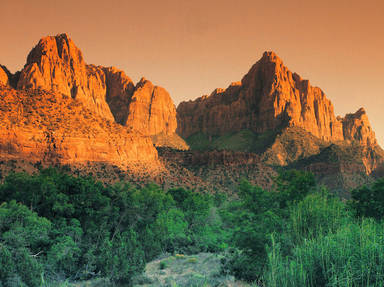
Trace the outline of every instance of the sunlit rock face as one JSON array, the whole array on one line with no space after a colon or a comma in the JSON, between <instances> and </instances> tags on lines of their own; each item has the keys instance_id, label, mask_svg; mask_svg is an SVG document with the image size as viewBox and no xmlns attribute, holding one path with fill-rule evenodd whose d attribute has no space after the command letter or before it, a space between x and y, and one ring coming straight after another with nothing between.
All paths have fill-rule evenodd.
<instances>
[{"instance_id":1,"label":"sunlit rock face","mask_svg":"<svg viewBox=\"0 0 384 287\"><path fill-rule=\"evenodd\" d=\"M332 144L341 145L336 157L348 165L348 159L355 149L356 156L352 159L366 174L370 174L384 159L384 153L379 146L364 109L360 109L356 113L348 114L343 118L335 116L333 106L320 88L311 86L309 81L302 79L299 75L288 70L279 57L274 52L265 52L260 60L254 64L240 82L233 83L226 89L216 89L208 96L201 97L193 101L183 102L177 107L178 133L187 139L194 134L203 133L208 139L235 133L244 130L249 130L259 135L274 133L275 135L261 152L264 162L274 165L288 165L305 158L317 155L323 155L325 148ZM315 159L321 161L322 157ZM347 149L345 145L352 147Z\"/></svg>"},{"instance_id":2,"label":"sunlit rock face","mask_svg":"<svg viewBox=\"0 0 384 287\"><path fill-rule=\"evenodd\" d=\"M20 75L17 85L17 89L40 89L62 93L82 102L86 107L97 115L125 126L143 135L149 136L162 135L162 145L167 145L167 140L164 135L171 136L175 134L177 124L175 107L169 94L164 88L153 85L150 81L142 80L136 85L124 72L114 67L104 67L86 64L81 52L67 34L42 38L29 54L27 58L27 62Z\"/></svg>"},{"instance_id":3,"label":"sunlit rock face","mask_svg":"<svg viewBox=\"0 0 384 287\"><path fill-rule=\"evenodd\" d=\"M272 52L265 52L263 56L250 70L244 77L240 83L233 83L226 89L217 89L209 96L205 96L193 101L181 103L178 108L179 132L185 138L198 131L211 134L222 134L232 131L238 131L244 129L249 129L257 133L262 133L266 131L291 126L301 127L315 136L325 140L343 140L342 123L335 117L332 104L319 88L311 86L307 80L301 79L299 75L291 73L278 56Z\"/></svg>"},{"instance_id":4,"label":"sunlit rock face","mask_svg":"<svg viewBox=\"0 0 384 287\"><path fill-rule=\"evenodd\" d=\"M8 85L9 82L8 75L6 72L5 68L2 68L4 67L0 65L0 85Z\"/></svg>"},{"instance_id":5,"label":"sunlit rock face","mask_svg":"<svg viewBox=\"0 0 384 287\"><path fill-rule=\"evenodd\" d=\"M360 108L357 112L348 114L342 119L344 139L346 140L357 141L363 145L369 146L373 146L377 145L377 142L374 131L372 129L368 117L364 108Z\"/></svg>"},{"instance_id":6,"label":"sunlit rock face","mask_svg":"<svg viewBox=\"0 0 384 287\"><path fill-rule=\"evenodd\" d=\"M18 89L41 89L58 92L62 93L80 101L88 108L97 114L107 119L113 120L112 114L106 100L106 87L105 74L101 68L91 65L86 65L81 52L67 34L56 35L42 38L29 54L27 58L27 62L21 73L17 86Z\"/></svg>"},{"instance_id":7,"label":"sunlit rock face","mask_svg":"<svg viewBox=\"0 0 384 287\"><path fill-rule=\"evenodd\" d=\"M151 136L157 136L156 144L167 147L169 140L168 136L174 137L176 128L176 110L169 94L162 88L143 80L136 85L124 72L113 67L105 67L86 64L81 52L67 34L43 37L28 55L26 64L21 72L11 75L5 67L0 66L0 92L2 97L0 103L2 122L1 128L0 153L3 158L24 158L29 160L63 164L70 163L102 162L137 171L141 168L148 170L161 168ZM177 144L187 146L181 138L177 138Z\"/></svg>"},{"instance_id":8,"label":"sunlit rock face","mask_svg":"<svg viewBox=\"0 0 384 287\"><path fill-rule=\"evenodd\" d=\"M173 134L175 131L177 126L176 115L176 109L167 91L161 87L155 86L149 81L143 78L142 78L137 85L133 94L129 108L127 120L125 124L132 127L136 130L144 132L148 135L154 135L162 133L169 134Z\"/></svg>"},{"instance_id":9,"label":"sunlit rock face","mask_svg":"<svg viewBox=\"0 0 384 287\"><path fill-rule=\"evenodd\" d=\"M347 115L344 119L335 117L333 106L320 88L311 86L308 80L303 80L298 74L290 72L279 57L274 52L265 52L263 56L242 79L241 83L233 83L226 89L217 89L209 96L204 96L193 101L183 102L177 107L178 117L178 133L186 138L197 132L201 132L213 135L220 135L230 132L249 129L257 133L262 133L272 130L278 130L287 127L297 127L301 128L322 140L335 142L345 140L355 140L363 144L376 145L376 140L365 113L360 110L355 114Z\"/></svg>"},{"instance_id":10,"label":"sunlit rock face","mask_svg":"<svg viewBox=\"0 0 384 287\"><path fill-rule=\"evenodd\" d=\"M155 169L160 167L156 150L150 138L136 134L125 127L95 114L80 102L61 93L41 90L16 90L3 86L0 90L0 154L2 159L23 159L27 161L40 162L48 164L69 164L93 162L98 163L106 163L139 172L141 170L151 168Z\"/></svg>"}]
</instances>

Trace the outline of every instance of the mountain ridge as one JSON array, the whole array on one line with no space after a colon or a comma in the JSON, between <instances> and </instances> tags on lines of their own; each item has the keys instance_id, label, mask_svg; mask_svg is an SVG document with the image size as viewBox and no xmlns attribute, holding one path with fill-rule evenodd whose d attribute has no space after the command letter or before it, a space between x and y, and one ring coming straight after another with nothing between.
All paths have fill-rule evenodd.
<instances>
[{"instance_id":1,"label":"mountain ridge","mask_svg":"<svg viewBox=\"0 0 384 287\"><path fill-rule=\"evenodd\" d=\"M234 188L235 182L244 176L254 182L268 185L272 180L254 180L252 176L273 177L277 169L283 167L293 167L314 171L321 175L320 168L335 170L337 175L348 179L336 188L344 190L354 186L349 174L365 174L355 182L365 182L384 161L384 153L377 141L366 112L363 108L342 117L335 117L333 105L320 88L311 86L310 82L291 72L274 52L265 52L259 61L254 64L240 82L233 82L225 89L215 89L211 95L180 103L176 109L171 97L165 89L143 78L135 84L125 72L113 67L104 67L86 63L81 52L66 33L42 38L29 54L24 68L12 75L5 66L0 66L0 87L2 116L5 120L0 131L3 136L0 145L0 154L5 158L15 158L39 160L59 164L91 162L95 165L105 163L140 174L142 170L153 171L153 176L138 176L142 182L154 177L159 184L188 182L188 186L195 188L202 186L227 190L226 182ZM31 102L35 110L31 110L24 102ZM338 157L338 161L328 162L332 156ZM190 143L191 152L179 152L188 148ZM65 128L59 126L64 122L70 126ZM327 175L324 182L333 177ZM348 159L352 160L349 168Z\"/></svg>"}]
</instances>

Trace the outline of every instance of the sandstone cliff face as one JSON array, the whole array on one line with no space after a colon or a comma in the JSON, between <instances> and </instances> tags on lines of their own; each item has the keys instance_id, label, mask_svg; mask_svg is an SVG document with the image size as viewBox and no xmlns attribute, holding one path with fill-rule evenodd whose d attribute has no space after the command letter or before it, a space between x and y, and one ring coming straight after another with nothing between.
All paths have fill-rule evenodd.
<instances>
[{"instance_id":1,"label":"sandstone cliff face","mask_svg":"<svg viewBox=\"0 0 384 287\"><path fill-rule=\"evenodd\" d=\"M203 97L193 101L181 103L178 108L178 131L185 138L198 131L210 134L218 135L244 129L249 129L257 133L261 133L290 126L300 127L308 131L317 137L326 140L343 140L343 135L341 122L335 118L332 105L319 88L312 87L307 80L302 80L297 74L293 74L284 66L282 61L272 52L266 52L263 56L250 70L240 83L233 83L225 90L217 89L208 97Z\"/></svg>"},{"instance_id":2,"label":"sandstone cliff face","mask_svg":"<svg viewBox=\"0 0 384 287\"><path fill-rule=\"evenodd\" d=\"M375 146L377 143L364 110L360 110L355 114L347 115L344 119L335 117L332 103L326 97L321 89L311 86L308 80L303 80L298 74L290 72L277 55L272 52L265 52L263 56L250 70L244 77L240 83L233 83L226 89L217 89L209 96L204 96L194 101L184 102L177 107L178 131L185 139L197 132L201 132L211 135L221 135L226 133L248 129L256 133L262 133L272 130L281 130L287 127L299 127L320 139L329 142L336 142L346 140L354 140L364 145Z\"/></svg>"},{"instance_id":3,"label":"sandstone cliff face","mask_svg":"<svg viewBox=\"0 0 384 287\"><path fill-rule=\"evenodd\" d=\"M359 166L355 170L364 170L365 174L370 174L384 159L384 152L378 145L364 109L360 109L356 113L348 114L343 118L335 116L332 104L326 97L321 89L311 86L308 80L303 80L297 73L291 73L274 52L265 52L263 56L238 83L233 83L226 89L217 89L209 96L204 96L193 101L181 103L177 108L178 132L185 138L202 133L207 137L217 138L235 134L243 130L249 130L259 135L256 139L256 145L272 130L276 135L260 153L264 162L273 165L289 165L295 162L318 155L332 143L339 145L348 145L350 150L355 150L358 155L358 160L354 157L349 164ZM342 161L346 167L353 152L339 152L340 157L346 156ZM347 174L348 168L343 168L338 171ZM340 151L344 151L348 149L340 147ZM326 165L326 159L321 166Z\"/></svg>"},{"instance_id":4,"label":"sandstone cliff face","mask_svg":"<svg viewBox=\"0 0 384 287\"><path fill-rule=\"evenodd\" d=\"M142 78L136 86L135 91L132 97L127 119L125 125L131 127L135 130L146 134L147 135L154 135L164 133L168 135L174 133L177 125L176 118L176 109L169 95L165 89L154 85L149 81L143 78Z\"/></svg>"},{"instance_id":5,"label":"sandstone cliff face","mask_svg":"<svg viewBox=\"0 0 384 287\"><path fill-rule=\"evenodd\" d=\"M0 64L0 86L3 85L8 85L9 81L8 79L8 75L3 67Z\"/></svg>"},{"instance_id":6,"label":"sandstone cliff face","mask_svg":"<svg viewBox=\"0 0 384 287\"><path fill-rule=\"evenodd\" d=\"M127 128L96 115L77 101L63 94L39 90L27 91L19 91L4 87L0 91L0 158L5 159L24 159L28 161L38 161L51 164L67 164L92 162L113 164L124 169L129 169L137 172L144 169L155 169L160 168L156 151L149 137L143 137L131 132Z\"/></svg>"},{"instance_id":7,"label":"sandstone cliff face","mask_svg":"<svg viewBox=\"0 0 384 287\"><path fill-rule=\"evenodd\" d=\"M42 38L28 55L26 64L22 71L13 75L4 67L0 66L0 156L4 159L23 159L33 162L40 161L46 164L80 164L89 162L113 165L136 172L162 169L153 142L158 146L188 147L182 139L175 134L176 126L176 110L168 93L162 88L142 79L136 86L124 72L112 67L108 68L86 64L81 52L67 34Z\"/></svg>"},{"instance_id":8,"label":"sandstone cliff face","mask_svg":"<svg viewBox=\"0 0 384 287\"><path fill-rule=\"evenodd\" d=\"M105 75L101 68L90 65L86 65L81 52L67 34L61 34L61 35L42 38L29 54L27 58L27 62L21 73L17 86L18 89L39 89L50 90L62 93L80 101L88 108L97 114L109 120L114 120L105 98L106 94Z\"/></svg>"},{"instance_id":9,"label":"sandstone cliff face","mask_svg":"<svg viewBox=\"0 0 384 287\"><path fill-rule=\"evenodd\" d=\"M344 139L352 141L356 141L360 143L365 146L376 146L377 142L374 131L372 129L368 117L364 108L360 108L356 113L348 114L342 119Z\"/></svg>"},{"instance_id":10,"label":"sandstone cliff face","mask_svg":"<svg viewBox=\"0 0 384 287\"><path fill-rule=\"evenodd\" d=\"M150 81L142 80L135 86L131 79L123 72L113 67L108 68L92 65L86 65L81 52L67 34L62 34L43 38L33 49L28 56L26 65L22 71L17 84L17 89L42 89L62 93L80 101L90 110L103 118L114 121L146 136L165 135L174 136L177 124L175 107L167 91L161 87L155 86ZM166 137L162 136L162 145L167 145ZM187 147L183 140L178 140Z\"/></svg>"}]
</instances>

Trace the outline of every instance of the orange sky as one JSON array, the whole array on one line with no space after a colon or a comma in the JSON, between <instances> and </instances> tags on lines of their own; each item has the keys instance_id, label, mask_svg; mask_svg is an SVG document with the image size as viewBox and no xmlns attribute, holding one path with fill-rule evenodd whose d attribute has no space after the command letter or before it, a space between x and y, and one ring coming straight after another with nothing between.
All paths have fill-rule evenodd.
<instances>
[{"instance_id":1,"label":"orange sky","mask_svg":"<svg viewBox=\"0 0 384 287\"><path fill-rule=\"evenodd\" d=\"M0 47L0 63L5 65L13 72L22 68L28 53L42 36L67 32L83 52L86 62L108 66L115 66L123 70L136 82L142 76L167 89L176 103L210 93L215 87L227 87L230 82L239 80L260 57L265 50L274 50L289 68L323 89L334 105L336 114L343 115L348 112L354 112L361 106L365 107L380 143L384 145L384 95L381 87L384 82L384 0L316 0L280 0L214 1L204 0L96 1L68 0L64 1L50 0L0 0L0 27L2 27Z\"/></svg>"}]
</instances>

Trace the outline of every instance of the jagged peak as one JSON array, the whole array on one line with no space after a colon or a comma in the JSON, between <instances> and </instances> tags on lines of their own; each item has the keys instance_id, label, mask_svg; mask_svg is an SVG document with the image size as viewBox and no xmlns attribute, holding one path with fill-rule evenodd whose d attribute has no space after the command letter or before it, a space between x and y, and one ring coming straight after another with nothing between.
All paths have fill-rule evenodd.
<instances>
[{"instance_id":1,"label":"jagged peak","mask_svg":"<svg viewBox=\"0 0 384 287\"><path fill-rule=\"evenodd\" d=\"M56 34L58 35L54 36L56 39L65 39L69 41L70 40L71 40L68 33L64 32L65 33Z\"/></svg>"},{"instance_id":2,"label":"jagged peak","mask_svg":"<svg viewBox=\"0 0 384 287\"><path fill-rule=\"evenodd\" d=\"M32 49L28 55L27 60L26 66L35 63L40 63L42 58L45 57L54 58L58 56L60 58L65 62L70 63L71 59L83 65L85 65L82 54L81 52L67 33L62 33L55 36L48 36L41 38L36 46Z\"/></svg>"},{"instance_id":3,"label":"jagged peak","mask_svg":"<svg viewBox=\"0 0 384 287\"><path fill-rule=\"evenodd\" d=\"M145 86L153 86L152 82L148 80L144 77L140 77L142 78L138 81L140 82L137 82L136 87L136 89L141 88Z\"/></svg>"},{"instance_id":4,"label":"jagged peak","mask_svg":"<svg viewBox=\"0 0 384 287\"><path fill-rule=\"evenodd\" d=\"M107 77L111 75L115 75L115 77L117 76L121 79L126 82L132 83L133 87L134 85L134 84L131 78L129 76L128 77L124 71L117 68L113 66L108 67L98 66L98 68L103 70L106 74Z\"/></svg>"},{"instance_id":5,"label":"jagged peak","mask_svg":"<svg viewBox=\"0 0 384 287\"><path fill-rule=\"evenodd\" d=\"M364 107L362 107L357 111L354 113L357 115L361 115L366 114L366 109L365 111Z\"/></svg>"},{"instance_id":6,"label":"jagged peak","mask_svg":"<svg viewBox=\"0 0 384 287\"><path fill-rule=\"evenodd\" d=\"M282 61L280 57L278 57L278 56L275 52L271 51L265 51L263 54L262 59L261 57L260 62L269 62L282 63Z\"/></svg>"},{"instance_id":7,"label":"jagged peak","mask_svg":"<svg viewBox=\"0 0 384 287\"><path fill-rule=\"evenodd\" d=\"M352 113L350 113L346 114L344 118L345 120L354 118L354 119L358 118L362 118L363 116L367 116L366 109L365 111L364 107L359 108L356 112Z\"/></svg>"}]
</instances>

